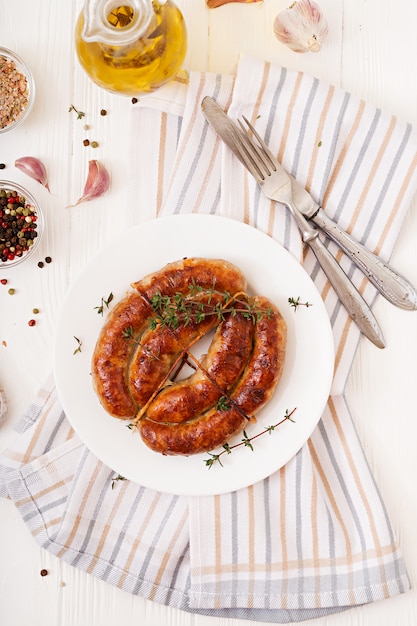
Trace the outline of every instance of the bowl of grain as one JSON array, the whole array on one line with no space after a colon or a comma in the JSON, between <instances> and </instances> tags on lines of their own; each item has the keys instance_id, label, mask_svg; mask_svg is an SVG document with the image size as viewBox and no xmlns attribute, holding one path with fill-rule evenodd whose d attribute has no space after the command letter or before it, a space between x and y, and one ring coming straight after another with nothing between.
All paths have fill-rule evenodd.
<instances>
[{"instance_id":1,"label":"bowl of grain","mask_svg":"<svg viewBox=\"0 0 417 626\"><path fill-rule=\"evenodd\" d=\"M32 73L29 68L20 56L6 48L0 47L0 134L13 129L20 125L28 116L32 108L35 95L35 85Z\"/></svg>"}]
</instances>

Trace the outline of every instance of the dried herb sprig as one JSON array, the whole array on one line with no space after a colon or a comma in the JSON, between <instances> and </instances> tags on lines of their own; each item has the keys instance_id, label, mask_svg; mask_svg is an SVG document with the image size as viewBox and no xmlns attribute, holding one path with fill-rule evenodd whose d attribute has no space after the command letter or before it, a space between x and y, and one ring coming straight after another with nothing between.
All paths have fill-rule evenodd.
<instances>
[{"instance_id":1,"label":"dried herb sprig","mask_svg":"<svg viewBox=\"0 0 417 626\"><path fill-rule=\"evenodd\" d=\"M101 305L97 306L93 308L97 311L97 314L103 315L105 306L107 308L108 308L114 297L113 293L111 291L109 295L105 300L102 296L101 301Z\"/></svg>"},{"instance_id":2,"label":"dried herb sprig","mask_svg":"<svg viewBox=\"0 0 417 626\"><path fill-rule=\"evenodd\" d=\"M304 306L307 308L313 305L309 302L308 301L304 302L300 301L300 296L296 297L298 298L288 297L288 302L292 308L293 307L295 311L300 306Z\"/></svg>"},{"instance_id":3,"label":"dried herb sprig","mask_svg":"<svg viewBox=\"0 0 417 626\"><path fill-rule=\"evenodd\" d=\"M232 450L243 446L248 448L252 451L254 450L253 441L259 437L267 433L271 434L272 432L287 420L294 422L292 417L297 408L295 408L290 411L286 410L284 418L278 422L265 428L260 432L249 438L245 430L243 432L243 437L240 442L231 446L227 443L223 445L223 450L216 454L212 453L208 453L210 457L209 459L204 459L205 465L210 469L214 464L219 463L223 467L221 460L221 457L225 454L231 454Z\"/></svg>"}]
</instances>

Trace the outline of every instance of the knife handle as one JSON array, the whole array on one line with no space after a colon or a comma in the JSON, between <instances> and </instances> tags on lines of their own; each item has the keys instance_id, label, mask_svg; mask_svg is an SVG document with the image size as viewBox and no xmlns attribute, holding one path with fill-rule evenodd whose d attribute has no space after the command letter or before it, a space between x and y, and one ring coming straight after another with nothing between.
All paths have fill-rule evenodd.
<instances>
[{"instance_id":1,"label":"knife handle","mask_svg":"<svg viewBox=\"0 0 417 626\"><path fill-rule=\"evenodd\" d=\"M317 259L340 300L353 320L357 325L361 331L366 336L379 348L384 348L385 344L382 333L377 321L368 305L341 267L337 260L323 243L317 235L316 237L307 242L313 251Z\"/></svg>"},{"instance_id":2,"label":"knife handle","mask_svg":"<svg viewBox=\"0 0 417 626\"><path fill-rule=\"evenodd\" d=\"M364 335L374 343L378 348L384 348L385 344L381 330L377 321L368 305L342 268L336 259L320 239L318 229L312 227L306 218L293 203L287 201L286 205L290 210L299 228L303 242L309 245L337 295L352 319L356 324Z\"/></svg>"},{"instance_id":3,"label":"knife handle","mask_svg":"<svg viewBox=\"0 0 417 626\"><path fill-rule=\"evenodd\" d=\"M351 236L340 228L334 221L327 217L324 211L320 208L311 220L325 232L331 239L337 243L340 247L361 270L369 280L388 301L401 308L409 310L417 310L417 293L413 286L401 275Z\"/></svg>"}]
</instances>

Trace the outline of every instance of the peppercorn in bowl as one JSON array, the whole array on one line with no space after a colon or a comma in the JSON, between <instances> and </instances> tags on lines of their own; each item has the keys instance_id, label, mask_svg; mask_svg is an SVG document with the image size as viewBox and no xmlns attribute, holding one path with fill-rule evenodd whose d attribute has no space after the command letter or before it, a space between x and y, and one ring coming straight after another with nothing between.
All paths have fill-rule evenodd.
<instances>
[{"instance_id":1,"label":"peppercorn in bowl","mask_svg":"<svg viewBox=\"0 0 417 626\"><path fill-rule=\"evenodd\" d=\"M9 181L0 181L0 270L14 266L22 262L32 256L40 242L43 231L44 222L41 208L31 194L25 189L16 183Z\"/></svg>"},{"instance_id":2,"label":"peppercorn in bowl","mask_svg":"<svg viewBox=\"0 0 417 626\"><path fill-rule=\"evenodd\" d=\"M0 133L6 132L15 128L23 122L29 114L33 106L35 94L35 85L32 73L26 64L20 56L6 48L0 47Z\"/></svg>"}]
</instances>

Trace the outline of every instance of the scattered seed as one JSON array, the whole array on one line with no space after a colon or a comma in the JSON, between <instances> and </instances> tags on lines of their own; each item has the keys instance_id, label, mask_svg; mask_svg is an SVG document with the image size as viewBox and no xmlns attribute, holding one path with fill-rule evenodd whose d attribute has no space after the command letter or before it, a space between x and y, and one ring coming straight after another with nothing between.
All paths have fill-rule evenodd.
<instances>
[{"instance_id":1,"label":"scattered seed","mask_svg":"<svg viewBox=\"0 0 417 626\"><path fill-rule=\"evenodd\" d=\"M136 104L138 101L139 100L135 97L133 97L131 101L132 101L132 104Z\"/></svg>"},{"instance_id":2,"label":"scattered seed","mask_svg":"<svg viewBox=\"0 0 417 626\"><path fill-rule=\"evenodd\" d=\"M8 293L10 295L14 295L15 293L15 289L13 288L9 288Z\"/></svg>"},{"instance_id":3,"label":"scattered seed","mask_svg":"<svg viewBox=\"0 0 417 626\"><path fill-rule=\"evenodd\" d=\"M84 139L83 141L83 145L85 146L89 146L90 142L88 139Z\"/></svg>"},{"instance_id":4,"label":"scattered seed","mask_svg":"<svg viewBox=\"0 0 417 626\"><path fill-rule=\"evenodd\" d=\"M97 148L99 145L97 141L92 141L91 143L91 147L93 148Z\"/></svg>"},{"instance_id":5,"label":"scattered seed","mask_svg":"<svg viewBox=\"0 0 417 626\"><path fill-rule=\"evenodd\" d=\"M8 279L1 279L0 281L2 285L6 285L8 281L6 280Z\"/></svg>"},{"instance_id":6,"label":"scattered seed","mask_svg":"<svg viewBox=\"0 0 417 626\"><path fill-rule=\"evenodd\" d=\"M107 115L107 111L105 109L101 109L100 114L103 116Z\"/></svg>"},{"instance_id":7,"label":"scattered seed","mask_svg":"<svg viewBox=\"0 0 417 626\"><path fill-rule=\"evenodd\" d=\"M39 313L39 309L37 308L33 308L33 309L32 311L34 315L35 313L35 315Z\"/></svg>"},{"instance_id":8,"label":"scattered seed","mask_svg":"<svg viewBox=\"0 0 417 626\"><path fill-rule=\"evenodd\" d=\"M43 569L40 571L40 575L43 577L48 575L48 571L46 569Z\"/></svg>"},{"instance_id":9,"label":"scattered seed","mask_svg":"<svg viewBox=\"0 0 417 626\"><path fill-rule=\"evenodd\" d=\"M28 325L32 327L36 325L36 321L33 319L32 319L28 321Z\"/></svg>"},{"instance_id":10,"label":"scattered seed","mask_svg":"<svg viewBox=\"0 0 417 626\"><path fill-rule=\"evenodd\" d=\"M6 168L6 167L5 163L0 163L0 169L2 170Z\"/></svg>"},{"instance_id":11,"label":"scattered seed","mask_svg":"<svg viewBox=\"0 0 417 626\"><path fill-rule=\"evenodd\" d=\"M45 257L45 262L49 264L50 263L52 262L52 258L50 256L46 256L48 257Z\"/></svg>"},{"instance_id":12,"label":"scattered seed","mask_svg":"<svg viewBox=\"0 0 417 626\"><path fill-rule=\"evenodd\" d=\"M38 267L41 268L45 267L44 266L44 263L41 261L38 262Z\"/></svg>"},{"instance_id":13,"label":"scattered seed","mask_svg":"<svg viewBox=\"0 0 417 626\"><path fill-rule=\"evenodd\" d=\"M87 124L86 123L83 127L84 130L89 130L89 125Z\"/></svg>"}]
</instances>

